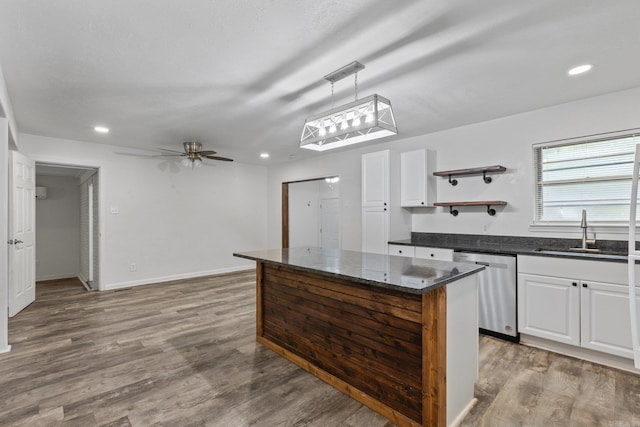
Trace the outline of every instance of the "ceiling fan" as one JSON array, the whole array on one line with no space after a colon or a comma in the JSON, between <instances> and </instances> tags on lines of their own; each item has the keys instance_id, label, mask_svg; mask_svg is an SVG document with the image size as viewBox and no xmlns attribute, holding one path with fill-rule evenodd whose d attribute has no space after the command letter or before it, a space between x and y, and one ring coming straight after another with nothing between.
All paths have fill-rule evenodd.
<instances>
[{"instance_id":1,"label":"ceiling fan","mask_svg":"<svg viewBox=\"0 0 640 427\"><path fill-rule=\"evenodd\" d=\"M184 152L165 149L159 149L167 153L162 155L167 156L181 156L186 158L182 160L183 165L192 167L201 167L203 158L215 160L231 162L233 159L217 156L214 155L218 152L211 150L202 150L202 144L198 142L183 142Z\"/></svg>"}]
</instances>

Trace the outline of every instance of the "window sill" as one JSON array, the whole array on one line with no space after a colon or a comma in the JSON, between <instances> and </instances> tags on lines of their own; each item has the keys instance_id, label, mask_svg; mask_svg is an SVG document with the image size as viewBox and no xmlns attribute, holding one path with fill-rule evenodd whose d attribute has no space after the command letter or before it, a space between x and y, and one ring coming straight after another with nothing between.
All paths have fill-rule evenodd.
<instances>
[{"instance_id":1,"label":"window sill","mask_svg":"<svg viewBox=\"0 0 640 427\"><path fill-rule=\"evenodd\" d=\"M580 222L572 222L568 223L562 222L547 222L543 223L534 223L529 226L529 231L534 232L572 233L571 234L581 233ZM629 227L627 223L596 223L588 226L588 234L596 233L597 234L614 234L627 235L629 232Z\"/></svg>"}]
</instances>

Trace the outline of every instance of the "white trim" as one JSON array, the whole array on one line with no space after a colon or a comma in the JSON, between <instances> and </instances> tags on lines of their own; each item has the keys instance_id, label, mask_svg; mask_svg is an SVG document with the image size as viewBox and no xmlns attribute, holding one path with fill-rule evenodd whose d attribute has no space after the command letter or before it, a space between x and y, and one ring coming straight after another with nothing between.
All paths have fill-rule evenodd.
<instances>
[{"instance_id":1,"label":"white trim","mask_svg":"<svg viewBox=\"0 0 640 427\"><path fill-rule=\"evenodd\" d=\"M520 344L556 353L607 366L623 370L638 375L638 370L634 369L634 363L632 359L625 358L584 348L553 341L521 333L520 336Z\"/></svg>"},{"instance_id":2,"label":"white trim","mask_svg":"<svg viewBox=\"0 0 640 427\"><path fill-rule=\"evenodd\" d=\"M7 353L11 351L11 345L7 345L5 348L1 349L0 350L0 354Z\"/></svg>"},{"instance_id":3,"label":"white trim","mask_svg":"<svg viewBox=\"0 0 640 427\"><path fill-rule=\"evenodd\" d=\"M60 274L48 275L41 277L36 277L36 282L42 281L46 281L62 279L78 278L80 279L79 273L77 272L73 272L75 273Z\"/></svg>"},{"instance_id":4,"label":"white trim","mask_svg":"<svg viewBox=\"0 0 640 427\"><path fill-rule=\"evenodd\" d=\"M255 264L251 265L246 265L235 267L222 268L213 270L190 273L179 274L154 278L108 284L107 284L99 290L103 291L119 289L137 286L151 284L166 282L176 280L187 279L205 276L215 275L227 273L251 270L255 269Z\"/></svg>"},{"instance_id":5,"label":"white trim","mask_svg":"<svg viewBox=\"0 0 640 427\"><path fill-rule=\"evenodd\" d=\"M456 417L450 424L449 427L455 427L459 426L469 413L475 406L478 402L478 399L474 397L468 404Z\"/></svg>"},{"instance_id":6,"label":"white trim","mask_svg":"<svg viewBox=\"0 0 640 427\"><path fill-rule=\"evenodd\" d=\"M534 232L541 232L564 233L574 234L580 237L582 232L579 222L535 222L529 225L529 231ZM616 234L627 235L629 227L627 223L622 223L618 224L612 223L589 225L588 230L588 234L594 233L599 234Z\"/></svg>"}]
</instances>

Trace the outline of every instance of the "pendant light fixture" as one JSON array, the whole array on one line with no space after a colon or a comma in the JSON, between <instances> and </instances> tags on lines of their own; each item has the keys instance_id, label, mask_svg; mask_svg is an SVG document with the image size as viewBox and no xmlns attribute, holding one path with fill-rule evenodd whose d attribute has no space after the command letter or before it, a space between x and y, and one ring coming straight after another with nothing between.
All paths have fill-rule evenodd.
<instances>
[{"instance_id":1,"label":"pendant light fixture","mask_svg":"<svg viewBox=\"0 0 640 427\"><path fill-rule=\"evenodd\" d=\"M304 125L300 143L300 147L317 151L323 151L397 134L397 129L390 101L377 93L358 100L358 91L357 72L365 68L363 64L355 61L323 77L331 83L332 99L334 83L354 73L355 101L307 118Z\"/></svg>"}]
</instances>

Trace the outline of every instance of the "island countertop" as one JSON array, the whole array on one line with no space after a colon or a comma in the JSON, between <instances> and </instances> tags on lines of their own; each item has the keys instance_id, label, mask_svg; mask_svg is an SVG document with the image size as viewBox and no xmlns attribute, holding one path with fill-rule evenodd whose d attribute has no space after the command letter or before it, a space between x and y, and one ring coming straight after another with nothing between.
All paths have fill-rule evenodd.
<instances>
[{"instance_id":1,"label":"island countertop","mask_svg":"<svg viewBox=\"0 0 640 427\"><path fill-rule=\"evenodd\" d=\"M272 249L248 252L234 253L234 256L270 264L281 265L295 270L312 272L333 277L348 279L359 283L392 289L414 294L422 294L483 270L483 266L470 264L392 256L370 253L314 247L300 247L285 249Z\"/></svg>"}]
</instances>

